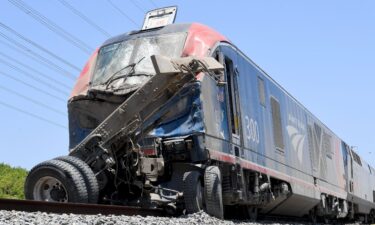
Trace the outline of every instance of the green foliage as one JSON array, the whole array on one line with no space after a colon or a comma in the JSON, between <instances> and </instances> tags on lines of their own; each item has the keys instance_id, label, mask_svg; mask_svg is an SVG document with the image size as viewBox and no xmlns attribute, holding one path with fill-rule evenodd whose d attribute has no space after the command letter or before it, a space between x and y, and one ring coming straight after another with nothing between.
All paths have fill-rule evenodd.
<instances>
[{"instance_id":1,"label":"green foliage","mask_svg":"<svg viewBox=\"0 0 375 225\"><path fill-rule=\"evenodd\" d=\"M22 168L14 168L10 166L3 163L0 163L0 198L22 199L24 199L24 184L28 171Z\"/></svg>"}]
</instances>

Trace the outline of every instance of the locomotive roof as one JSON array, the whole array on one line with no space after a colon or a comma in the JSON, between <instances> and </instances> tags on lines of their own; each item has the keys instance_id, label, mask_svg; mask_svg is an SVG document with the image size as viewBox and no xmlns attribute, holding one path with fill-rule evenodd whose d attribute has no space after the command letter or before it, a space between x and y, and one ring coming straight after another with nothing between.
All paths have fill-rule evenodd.
<instances>
[{"instance_id":1,"label":"locomotive roof","mask_svg":"<svg viewBox=\"0 0 375 225\"><path fill-rule=\"evenodd\" d=\"M207 56L212 47L217 43L221 41L229 42L228 39L213 29L207 26L197 23L186 23L184 24L172 24L159 28L147 30L134 31L122 34L111 38L105 41L100 47L114 43L136 38L141 37L155 36L165 34L175 33L182 32L186 32L187 36L184 48L181 57L193 55L200 57ZM77 80L76 84L73 89L70 98L71 99L77 96L83 96L87 95L91 75L95 66L95 63L98 52L97 48L86 64Z\"/></svg>"}]
</instances>

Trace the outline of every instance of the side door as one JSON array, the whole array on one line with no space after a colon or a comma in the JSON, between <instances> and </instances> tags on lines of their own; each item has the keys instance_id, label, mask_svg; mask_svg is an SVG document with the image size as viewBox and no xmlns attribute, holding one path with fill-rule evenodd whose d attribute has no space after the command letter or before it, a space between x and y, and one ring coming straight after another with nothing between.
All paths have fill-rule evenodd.
<instances>
[{"instance_id":1,"label":"side door","mask_svg":"<svg viewBox=\"0 0 375 225\"><path fill-rule=\"evenodd\" d=\"M348 171L349 169L348 182L348 189L349 193L353 194L354 190L354 175L353 160L353 156L352 151L349 147L348 145L347 148L348 153L349 151L348 157L349 155L349 162L348 167L349 165Z\"/></svg>"},{"instance_id":2,"label":"side door","mask_svg":"<svg viewBox=\"0 0 375 225\"><path fill-rule=\"evenodd\" d=\"M346 191L351 193L352 191L351 183L352 183L353 176L353 172L352 165L353 161L351 155L349 146L344 142L342 142L342 147L341 145L342 151L343 160L345 176L346 184Z\"/></svg>"},{"instance_id":3,"label":"side door","mask_svg":"<svg viewBox=\"0 0 375 225\"><path fill-rule=\"evenodd\" d=\"M239 73L236 67L236 59L235 54L227 54L220 52L218 57L220 62L224 65L225 69L224 76L224 80L226 84L225 90L228 115L228 121L230 133L230 151L234 156L239 157L243 157L243 150L241 146L243 146L242 140L241 119L239 94L238 85L238 79Z\"/></svg>"}]
</instances>

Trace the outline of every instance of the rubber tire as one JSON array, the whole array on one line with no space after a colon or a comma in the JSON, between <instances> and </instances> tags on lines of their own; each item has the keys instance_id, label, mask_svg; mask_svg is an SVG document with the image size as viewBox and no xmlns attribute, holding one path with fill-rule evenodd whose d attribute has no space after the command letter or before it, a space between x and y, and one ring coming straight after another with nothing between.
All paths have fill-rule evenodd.
<instances>
[{"instance_id":1,"label":"rubber tire","mask_svg":"<svg viewBox=\"0 0 375 225\"><path fill-rule=\"evenodd\" d=\"M48 160L37 165L30 171L26 179L24 189L25 194L25 198L31 200L35 200L33 193L34 187L39 179L48 176L53 177L59 180L63 184L66 189L68 196L68 201L76 203L88 203L88 196L86 187L84 179L80 172L76 168L70 164L59 160Z\"/></svg>"},{"instance_id":2,"label":"rubber tire","mask_svg":"<svg viewBox=\"0 0 375 225\"><path fill-rule=\"evenodd\" d=\"M221 174L220 169L216 166L210 166L206 168L204 175L204 192L206 209L207 213L220 219L224 219L224 211L222 193L221 178Z\"/></svg>"},{"instance_id":3,"label":"rubber tire","mask_svg":"<svg viewBox=\"0 0 375 225\"><path fill-rule=\"evenodd\" d=\"M185 172L183 176L183 190L184 198L186 213L189 214L195 213L200 211L203 210L203 187L200 178L201 178L201 174L197 171L188 171L190 172ZM201 193L199 193L198 189L198 185L199 185L201 189L200 188Z\"/></svg>"},{"instance_id":4,"label":"rubber tire","mask_svg":"<svg viewBox=\"0 0 375 225\"><path fill-rule=\"evenodd\" d=\"M68 163L74 166L81 174L82 175L85 182L87 188L88 198L88 203L96 204L98 203L99 191L99 186L98 181L94 173L87 163L86 163L82 160L76 157L72 156L62 156L57 158L56 159L56 160L60 160Z\"/></svg>"}]
</instances>

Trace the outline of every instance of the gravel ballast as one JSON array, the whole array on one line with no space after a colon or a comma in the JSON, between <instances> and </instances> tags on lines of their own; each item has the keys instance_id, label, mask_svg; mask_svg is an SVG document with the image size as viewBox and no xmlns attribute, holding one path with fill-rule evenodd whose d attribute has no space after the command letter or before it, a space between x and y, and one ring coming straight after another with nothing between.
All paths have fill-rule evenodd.
<instances>
[{"instance_id":1,"label":"gravel ballast","mask_svg":"<svg viewBox=\"0 0 375 225\"><path fill-rule=\"evenodd\" d=\"M310 223L288 223L267 222L253 223L245 221L237 221L221 220L211 216L203 212L200 212L195 214L178 217L157 217L149 216L145 217L139 216L119 216L111 215L107 216L103 215L59 214L39 212L32 213L20 211L10 211L0 210L0 225L112 225L127 224L134 225L138 224L153 225L165 225L169 224L176 225L198 225L202 224L217 225L254 225L263 224L261 225L270 224L277 225L281 224L286 225L291 224L295 225L300 224L306 225Z\"/></svg>"},{"instance_id":2,"label":"gravel ballast","mask_svg":"<svg viewBox=\"0 0 375 225\"><path fill-rule=\"evenodd\" d=\"M155 217L149 216L145 217L139 216L118 216L90 215L68 214L58 214L39 212L32 213L19 211L10 211L0 210L0 225L32 225L36 224L41 225L106 225L131 224L162 225L170 224L177 225L191 225L208 224L227 225L236 224L243 225L258 224L256 223L250 223L242 221L237 221L237 222L218 219L210 216L204 212L200 212L195 214L183 216L175 218L171 217Z\"/></svg>"}]
</instances>

